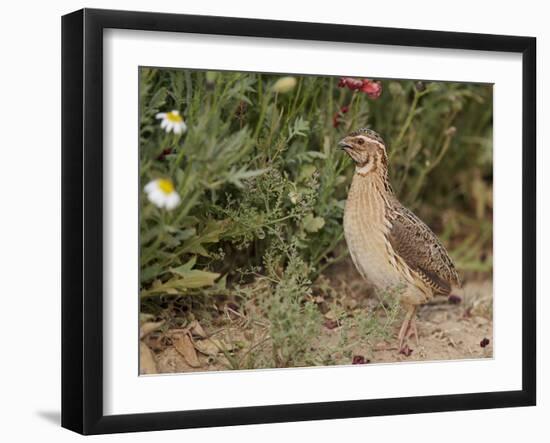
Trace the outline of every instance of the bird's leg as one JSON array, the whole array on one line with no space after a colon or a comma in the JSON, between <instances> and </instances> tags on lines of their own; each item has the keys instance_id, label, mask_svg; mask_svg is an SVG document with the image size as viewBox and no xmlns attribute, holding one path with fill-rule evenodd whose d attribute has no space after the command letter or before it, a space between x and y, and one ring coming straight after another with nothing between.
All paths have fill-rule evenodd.
<instances>
[{"instance_id":1,"label":"bird's leg","mask_svg":"<svg viewBox=\"0 0 550 443\"><path fill-rule=\"evenodd\" d=\"M409 332L412 326L414 331L414 335L418 338L416 327L415 314L416 310L416 306L412 305L408 305L408 309L407 310L401 327L398 336L398 341L399 343L398 347L400 351L403 347L405 339L409 337Z\"/></svg>"},{"instance_id":2,"label":"bird's leg","mask_svg":"<svg viewBox=\"0 0 550 443\"><path fill-rule=\"evenodd\" d=\"M416 346L419 347L419 339L417 327L416 322L416 307L415 305L412 317L409 324L409 330L407 335L407 339L414 337L415 338Z\"/></svg>"}]
</instances>

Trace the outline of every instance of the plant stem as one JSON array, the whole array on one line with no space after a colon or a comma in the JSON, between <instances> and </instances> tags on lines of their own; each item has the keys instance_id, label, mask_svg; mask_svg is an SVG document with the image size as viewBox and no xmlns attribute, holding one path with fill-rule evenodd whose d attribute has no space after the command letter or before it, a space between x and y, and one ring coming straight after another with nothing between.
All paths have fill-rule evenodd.
<instances>
[{"instance_id":1,"label":"plant stem","mask_svg":"<svg viewBox=\"0 0 550 443\"><path fill-rule=\"evenodd\" d=\"M398 150L406 132L411 124L416 112L417 105L422 94L415 89L414 90L414 96L406 118L404 123L398 135L393 144L392 155Z\"/></svg>"}]
</instances>

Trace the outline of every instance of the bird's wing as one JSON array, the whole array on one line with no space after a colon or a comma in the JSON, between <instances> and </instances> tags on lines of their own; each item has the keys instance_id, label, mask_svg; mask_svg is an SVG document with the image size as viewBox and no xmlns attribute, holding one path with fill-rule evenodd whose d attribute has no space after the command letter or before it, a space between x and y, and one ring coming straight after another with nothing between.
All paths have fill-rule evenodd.
<instances>
[{"instance_id":1,"label":"bird's wing","mask_svg":"<svg viewBox=\"0 0 550 443\"><path fill-rule=\"evenodd\" d=\"M392 213L392 226L388 235L390 243L396 254L400 256L410 268L418 274L422 280L436 292L445 295L449 293L453 284L460 287L460 281L454 265L447 252L436 236L427 225L406 208L402 207Z\"/></svg>"}]
</instances>

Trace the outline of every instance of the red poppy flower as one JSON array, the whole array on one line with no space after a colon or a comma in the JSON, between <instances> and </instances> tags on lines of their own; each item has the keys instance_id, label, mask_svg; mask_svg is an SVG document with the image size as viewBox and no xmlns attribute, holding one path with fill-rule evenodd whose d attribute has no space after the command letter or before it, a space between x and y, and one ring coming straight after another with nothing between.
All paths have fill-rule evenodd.
<instances>
[{"instance_id":1,"label":"red poppy flower","mask_svg":"<svg viewBox=\"0 0 550 443\"><path fill-rule=\"evenodd\" d=\"M368 79L364 79L362 84L361 91L367 94L369 98L374 99L375 99L379 98L382 92L382 86L381 82L373 81Z\"/></svg>"},{"instance_id":2,"label":"red poppy flower","mask_svg":"<svg viewBox=\"0 0 550 443\"><path fill-rule=\"evenodd\" d=\"M339 111L334 114L333 119L333 127L336 128L340 125L340 118L341 118L343 114L345 114L349 111L349 107L347 106L342 106L339 110Z\"/></svg>"},{"instance_id":3,"label":"red poppy flower","mask_svg":"<svg viewBox=\"0 0 550 443\"><path fill-rule=\"evenodd\" d=\"M360 80L349 77L341 77L337 86L341 88L346 87L351 90L357 90L361 89L363 82Z\"/></svg>"},{"instance_id":4,"label":"red poppy flower","mask_svg":"<svg viewBox=\"0 0 550 443\"><path fill-rule=\"evenodd\" d=\"M382 86L381 82L368 79L364 79L362 80L349 77L341 77L338 83L338 87L342 88L346 87L353 91L360 91L366 94L369 98L374 99L379 98L382 92Z\"/></svg>"},{"instance_id":5,"label":"red poppy flower","mask_svg":"<svg viewBox=\"0 0 550 443\"><path fill-rule=\"evenodd\" d=\"M172 154L173 150L172 148L166 148L157 156L157 160L162 161L167 157L165 156Z\"/></svg>"}]
</instances>

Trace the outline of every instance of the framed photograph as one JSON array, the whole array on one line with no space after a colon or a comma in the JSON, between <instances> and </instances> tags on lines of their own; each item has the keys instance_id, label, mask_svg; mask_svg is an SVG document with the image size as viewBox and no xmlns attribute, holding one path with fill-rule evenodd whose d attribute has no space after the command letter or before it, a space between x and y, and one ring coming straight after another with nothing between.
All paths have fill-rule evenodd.
<instances>
[{"instance_id":1,"label":"framed photograph","mask_svg":"<svg viewBox=\"0 0 550 443\"><path fill-rule=\"evenodd\" d=\"M62 270L62 426L80 433L92 434L535 405L536 399L535 50L535 38L216 17L83 9L62 17Z\"/></svg>"}]
</instances>

